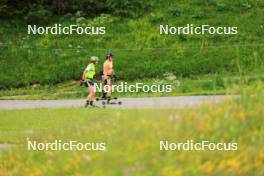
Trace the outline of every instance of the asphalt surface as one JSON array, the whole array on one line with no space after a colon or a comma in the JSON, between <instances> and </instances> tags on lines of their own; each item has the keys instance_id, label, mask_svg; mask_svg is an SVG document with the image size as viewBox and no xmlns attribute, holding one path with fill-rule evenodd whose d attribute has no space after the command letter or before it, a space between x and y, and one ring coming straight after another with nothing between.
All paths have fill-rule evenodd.
<instances>
[{"instance_id":1,"label":"asphalt surface","mask_svg":"<svg viewBox=\"0 0 264 176\"><path fill-rule=\"evenodd\" d=\"M147 108L179 108L189 106L196 106L206 102L209 103L217 103L222 101L226 99L234 98L234 96L179 96L175 97L159 97L137 98L121 98L117 100L112 100L115 102L121 101L123 103L120 105L106 105L107 108L129 109L136 108L134 109ZM84 107L85 101L84 99L80 100L0 100L0 109L4 109L6 110L13 109L22 109L45 108L75 108ZM103 108L102 101L95 102L94 104Z\"/></svg>"}]
</instances>

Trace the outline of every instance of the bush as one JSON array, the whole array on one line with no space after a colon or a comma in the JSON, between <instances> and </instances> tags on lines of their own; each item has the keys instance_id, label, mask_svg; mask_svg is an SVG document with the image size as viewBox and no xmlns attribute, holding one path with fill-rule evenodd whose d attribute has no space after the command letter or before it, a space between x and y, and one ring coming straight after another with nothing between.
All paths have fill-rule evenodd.
<instances>
[{"instance_id":1,"label":"bush","mask_svg":"<svg viewBox=\"0 0 264 176\"><path fill-rule=\"evenodd\" d=\"M51 19L52 15L51 11L44 9L44 7L42 6L35 6L35 5L31 7L29 12L28 13L24 18L27 23L32 24L44 24L48 23Z\"/></svg>"},{"instance_id":2,"label":"bush","mask_svg":"<svg viewBox=\"0 0 264 176\"><path fill-rule=\"evenodd\" d=\"M118 15L126 17L136 17L140 16L145 12L149 10L151 5L149 2L150 1L142 0L107 0L107 6L109 6L110 7L112 12L114 15Z\"/></svg>"},{"instance_id":3,"label":"bush","mask_svg":"<svg viewBox=\"0 0 264 176\"><path fill-rule=\"evenodd\" d=\"M101 14L110 14L125 17L137 17L141 15L151 8L151 3L146 0L141 1L139 0L81 0L83 1L75 0L55 0L51 2L47 0L37 0L29 1L31 0L20 1L16 0L12 1L3 0L5 1L0 2L0 18L8 18L6 19L15 18L20 18L26 15L25 19L31 23L36 22L44 21L44 22L48 21L51 16L62 16L69 13L74 14L77 12L81 12L85 17L93 17L97 16Z\"/></svg>"}]
</instances>

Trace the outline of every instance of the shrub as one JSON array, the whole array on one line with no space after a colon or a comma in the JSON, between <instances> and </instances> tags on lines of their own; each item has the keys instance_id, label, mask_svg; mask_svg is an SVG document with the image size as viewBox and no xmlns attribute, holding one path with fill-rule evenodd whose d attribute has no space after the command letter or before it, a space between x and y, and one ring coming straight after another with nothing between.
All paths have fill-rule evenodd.
<instances>
[{"instance_id":1,"label":"shrub","mask_svg":"<svg viewBox=\"0 0 264 176\"><path fill-rule=\"evenodd\" d=\"M29 12L28 13L24 18L27 23L32 24L44 24L48 23L51 19L52 15L51 11L44 9L44 7L42 6L35 6L35 5L31 7Z\"/></svg>"}]
</instances>

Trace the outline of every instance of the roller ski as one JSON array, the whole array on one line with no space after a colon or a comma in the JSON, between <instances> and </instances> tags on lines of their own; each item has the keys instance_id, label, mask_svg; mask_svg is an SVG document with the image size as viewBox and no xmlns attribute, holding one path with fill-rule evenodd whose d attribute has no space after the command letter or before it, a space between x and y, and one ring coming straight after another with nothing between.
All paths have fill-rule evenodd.
<instances>
[{"instance_id":1,"label":"roller ski","mask_svg":"<svg viewBox=\"0 0 264 176\"><path fill-rule=\"evenodd\" d=\"M107 98L106 93L103 92L103 96L99 98L96 98L96 101L100 101L111 100L109 101L113 100L117 100L119 98L115 97L108 97Z\"/></svg>"},{"instance_id":2,"label":"roller ski","mask_svg":"<svg viewBox=\"0 0 264 176\"><path fill-rule=\"evenodd\" d=\"M116 97L102 97L100 98L96 98L96 101L102 101L102 105L121 105L122 103L122 101L118 101L118 98Z\"/></svg>"}]
</instances>

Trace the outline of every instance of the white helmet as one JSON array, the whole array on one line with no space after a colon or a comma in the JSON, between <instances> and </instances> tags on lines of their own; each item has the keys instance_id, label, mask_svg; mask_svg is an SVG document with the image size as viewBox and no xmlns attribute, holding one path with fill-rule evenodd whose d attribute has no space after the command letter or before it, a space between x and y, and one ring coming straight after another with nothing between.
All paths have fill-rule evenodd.
<instances>
[{"instance_id":1,"label":"white helmet","mask_svg":"<svg viewBox=\"0 0 264 176\"><path fill-rule=\"evenodd\" d=\"M92 56L90 59L91 62L94 62L99 61L99 58L96 56Z\"/></svg>"}]
</instances>

